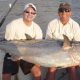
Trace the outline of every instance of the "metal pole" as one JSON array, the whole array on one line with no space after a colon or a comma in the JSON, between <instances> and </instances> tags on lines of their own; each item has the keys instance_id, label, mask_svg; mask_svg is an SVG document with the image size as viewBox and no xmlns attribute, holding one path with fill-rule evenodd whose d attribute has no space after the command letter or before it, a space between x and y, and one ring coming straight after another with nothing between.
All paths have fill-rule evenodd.
<instances>
[{"instance_id":1,"label":"metal pole","mask_svg":"<svg viewBox=\"0 0 80 80\"><path fill-rule=\"evenodd\" d=\"M12 5L8 11L2 19L0 23L0 28L4 22L6 18L10 12L17 1L18 0L15 0Z\"/></svg>"},{"instance_id":2,"label":"metal pole","mask_svg":"<svg viewBox=\"0 0 80 80\"><path fill-rule=\"evenodd\" d=\"M2 19L0 23L0 27L1 27L6 19L6 18L13 8L15 4L18 0L15 0L12 5L9 5L10 7L8 11ZM14 80L19 80L17 74L14 76Z\"/></svg>"}]
</instances>

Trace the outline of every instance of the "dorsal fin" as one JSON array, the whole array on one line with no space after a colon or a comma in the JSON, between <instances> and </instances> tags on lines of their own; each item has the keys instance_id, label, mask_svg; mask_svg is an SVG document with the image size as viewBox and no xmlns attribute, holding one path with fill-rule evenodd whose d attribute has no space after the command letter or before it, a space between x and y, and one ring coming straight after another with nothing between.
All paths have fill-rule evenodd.
<instances>
[{"instance_id":1,"label":"dorsal fin","mask_svg":"<svg viewBox=\"0 0 80 80\"><path fill-rule=\"evenodd\" d=\"M66 35L63 35L64 40L63 45L63 49L67 49L71 48L71 43L69 39Z\"/></svg>"},{"instance_id":2,"label":"dorsal fin","mask_svg":"<svg viewBox=\"0 0 80 80\"><path fill-rule=\"evenodd\" d=\"M30 36L31 35L26 34L25 35L27 40L32 40L35 39Z\"/></svg>"}]
</instances>

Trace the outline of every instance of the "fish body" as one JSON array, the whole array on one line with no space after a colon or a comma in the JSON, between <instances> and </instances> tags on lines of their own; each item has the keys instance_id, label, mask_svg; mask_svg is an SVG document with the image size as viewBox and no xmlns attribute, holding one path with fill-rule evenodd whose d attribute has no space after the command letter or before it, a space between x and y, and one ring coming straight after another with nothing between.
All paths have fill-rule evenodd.
<instances>
[{"instance_id":1,"label":"fish body","mask_svg":"<svg viewBox=\"0 0 80 80\"><path fill-rule=\"evenodd\" d=\"M13 56L16 56L16 58L22 59L31 63L38 64L42 66L49 67L60 67L58 68L62 67L60 68L64 67L63 68L72 66L79 65L80 63L80 43L78 42L74 42L72 43L72 47L69 49L65 49L62 47L63 43L63 41L59 40L22 40L24 41L20 40L22 41L4 41L0 42L0 49L4 50L4 51L9 53Z\"/></svg>"}]
</instances>

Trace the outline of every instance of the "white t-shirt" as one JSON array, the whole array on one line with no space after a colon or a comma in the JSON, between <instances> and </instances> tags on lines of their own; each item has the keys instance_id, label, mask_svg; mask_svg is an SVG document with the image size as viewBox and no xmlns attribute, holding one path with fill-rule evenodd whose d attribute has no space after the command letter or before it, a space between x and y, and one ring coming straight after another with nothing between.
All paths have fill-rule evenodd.
<instances>
[{"instance_id":1,"label":"white t-shirt","mask_svg":"<svg viewBox=\"0 0 80 80\"><path fill-rule=\"evenodd\" d=\"M68 37L71 41L72 39L76 41L80 41L80 29L79 24L72 19L70 18L68 23L64 25L63 25L59 19L55 19L51 21L48 25L48 28L46 34L46 39L52 39L50 38L57 39L63 39L63 34L67 36L68 36Z\"/></svg>"},{"instance_id":2,"label":"white t-shirt","mask_svg":"<svg viewBox=\"0 0 80 80\"><path fill-rule=\"evenodd\" d=\"M17 19L13 21L6 26L5 37L6 40L15 40L26 39L25 33L26 34L27 34L31 36L33 38L38 39L42 39L43 36L41 28L38 26L40 25L38 25L34 22L33 21L31 26L27 26L23 21L23 18L18 18L20 19Z\"/></svg>"}]
</instances>

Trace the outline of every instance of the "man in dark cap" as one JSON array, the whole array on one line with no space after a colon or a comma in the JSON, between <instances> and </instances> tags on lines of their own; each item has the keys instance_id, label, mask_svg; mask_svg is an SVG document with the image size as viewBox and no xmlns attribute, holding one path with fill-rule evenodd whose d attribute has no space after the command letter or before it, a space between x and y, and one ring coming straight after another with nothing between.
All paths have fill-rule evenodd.
<instances>
[{"instance_id":1,"label":"man in dark cap","mask_svg":"<svg viewBox=\"0 0 80 80\"><path fill-rule=\"evenodd\" d=\"M46 39L57 39L55 40L59 39L63 40L63 38L64 40L63 35L66 35L69 39L70 41L74 40L75 41L80 41L80 29L79 24L72 19L71 18L71 13L72 15L71 8L70 4L66 3L62 3L59 5L58 12L59 18L52 20L48 25L48 27L46 35ZM51 80L55 80L55 73L57 69L57 68L53 66L53 67L48 69L48 76L46 80ZM76 74L76 67L73 66L73 67L68 68L68 71L70 76L70 80L78 80ZM65 47L64 47L65 49L67 48ZM53 78L54 76L54 79Z\"/></svg>"}]
</instances>

